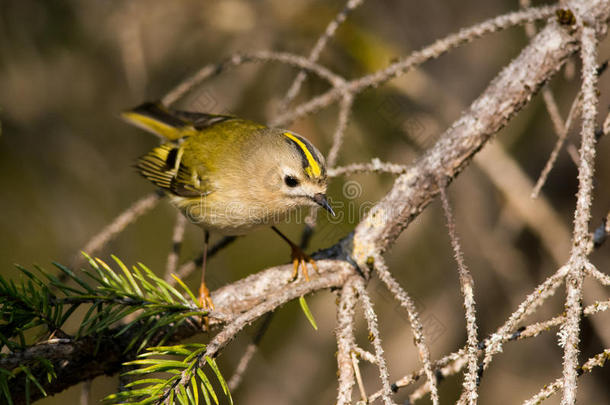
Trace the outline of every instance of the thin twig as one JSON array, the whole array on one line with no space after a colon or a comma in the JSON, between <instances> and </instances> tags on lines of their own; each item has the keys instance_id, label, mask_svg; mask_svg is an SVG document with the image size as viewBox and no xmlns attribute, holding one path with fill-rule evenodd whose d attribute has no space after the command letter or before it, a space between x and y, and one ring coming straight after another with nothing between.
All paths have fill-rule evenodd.
<instances>
[{"instance_id":1,"label":"thin twig","mask_svg":"<svg viewBox=\"0 0 610 405\"><path fill-rule=\"evenodd\" d=\"M483 362L484 370L488 367L494 355L502 351L503 344L505 341L503 337L516 328L517 324L521 322L526 316L532 313L549 298L554 295L557 289L562 283L569 269L567 266L562 266L559 270L534 289L511 315L507 321L493 334L486 340L485 351Z\"/></svg>"},{"instance_id":2,"label":"thin twig","mask_svg":"<svg viewBox=\"0 0 610 405\"><path fill-rule=\"evenodd\" d=\"M178 212L176 216L176 221L174 227L172 238L172 245L167 260L166 264L165 279L168 280L172 278L171 275L175 273L177 268L181 248L184 236L187 220L185 216Z\"/></svg>"},{"instance_id":3,"label":"thin twig","mask_svg":"<svg viewBox=\"0 0 610 405\"><path fill-rule=\"evenodd\" d=\"M387 162L383 162L377 158L375 158L369 163L355 163L344 166L336 167L328 169L328 176L332 178L344 175L348 175L360 173L386 173L398 175L403 174L407 171L407 167L403 165Z\"/></svg>"},{"instance_id":4,"label":"thin twig","mask_svg":"<svg viewBox=\"0 0 610 405\"><path fill-rule=\"evenodd\" d=\"M381 343L380 333L379 333L377 316L375 312L371 301L365 288L364 279L359 279L354 284L360 298L370 334L369 336L375 350L376 364L379 371L380 378L382 385L382 392L381 397L386 405L392 405L393 403L390 397L392 393L389 381L389 374L384 356L384 352Z\"/></svg>"},{"instance_id":5,"label":"thin twig","mask_svg":"<svg viewBox=\"0 0 610 405\"><path fill-rule=\"evenodd\" d=\"M582 307L582 286L585 266L588 262L587 255L587 246L589 242L589 233L588 228L591 215L591 209L595 152L595 122L597 114L597 41L595 28L586 25L582 27L581 40L582 78L582 122L580 160L578 177L579 183L574 223L573 246L570 259L568 263L569 270L566 281L566 321L560 335L564 350L563 373L563 388L562 405L573 405L576 400L577 382L577 369L578 365L580 322Z\"/></svg>"},{"instance_id":6,"label":"thin twig","mask_svg":"<svg viewBox=\"0 0 610 405\"><path fill-rule=\"evenodd\" d=\"M525 338L534 337L545 331L548 331L551 327L560 326L566 322L566 315L560 315L549 320L535 323L519 329L517 333L513 333L510 337L510 340L520 340ZM610 307L610 300L596 302L588 306L583 311L583 315L587 316L587 317L598 313L607 311Z\"/></svg>"},{"instance_id":7,"label":"thin twig","mask_svg":"<svg viewBox=\"0 0 610 405\"><path fill-rule=\"evenodd\" d=\"M340 149L343 143L343 139L346 131L353 103L353 97L350 93L346 93L341 100L337 126L333 138L332 145L327 158L327 163L328 167L334 167L337 161Z\"/></svg>"},{"instance_id":8,"label":"thin twig","mask_svg":"<svg viewBox=\"0 0 610 405\"><path fill-rule=\"evenodd\" d=\"M360 370L359 364L359 360L354 352L352 352L351 355L352 362L355 376L361 398L361 401L365 401L367 400L367 396Z\"/></svg>"},{"instance_id":9,"label":"thin twig","mask_svg":"<svg viewBox=\"0 0 610 405\"><path fill-rule=\"evenodd\" d=\"M478 396L477 388L478 350L478 344L475 301L474 298L474 281L470 272L465 263L461 246L457 235L455 223L451 207L446 194L446 184L440 184L440 196L447 224L448 231L458 268L461 290L464 301L467 335L467 343L468 371L465 376L463 383L464 389L463 394L469 404L476 404Z\"/></svg>"},{"instance_id":10,"label":"thin twig","mask_svg":"<svg viewBox=\"0 0 610 405\"><path fill-rule=\"evenodd\" d=\"M345 21L348 15L356 8L362 4L364 0L348 0L344 7L327 26L323 35L319 37L316 43L309 54L308 59L312 62L316 62L327 43L332 37L341 24ZM306 78L306 72L301 71L294 80L280 106L280 111L284 111L291 102L295 99L298 94L302 84Z\"/></svg>"},{"instance_id":11,"label":"thin twig","mask_svg":"<svg viewBox=\"0 0 610 405\"><path fill-rule=\"evenodd\" d=\"M269 312L265 316L254 337L251 343L247 346L246 350L239 361L235 371L227 383L230 391L233 392L240 384L254 354L258 351L259 345L269 326L273 318L274 312Z\"/></svg>"},{"instance_id":12,"label":"thin twig","mask_svg":"<svg viewBox=\"0 0 610 405\"><path fill-rule=\"evenodd\" d=\"M358 346L355 346L352 350L355 355L364 360L372 364L376 364L376 359L374 355L368 351L367 351L363 349Z\"/></svg>"},{"instance_id":13,"label":"thin twig","mask_svg":"<svg viewBox=\"0 0 610 405\"><path fill-rule=\"evenodd\" d=\"M562 379L558 377L553 383L544 385L544 387L535 395L528 400L524 401L523 405L535 405L540 403L554 394L564 387L564 383ZM610 349L605 349L604 351L590 358L579 368L577 377L585 373L589 373L596 367L603 367L605 363L610 357Z\"/></svg>"},{"instance_id":14,"label":"thin twig","mask_svg":"<svg viewBox=\"0 0 610 405\"><path fill-rule=\"evenodd\" d=\"M414 341L419 353L420 359L431 389L431 397L433 404L439 404L439 398L436 377L432 369L429 349L427 345L423 327L416 306L412 299L408 294L391 275L383 259L380 255L374 255L374 262L375 269L381 281L384 283L395 298L408 313L409 319L414 336Z\"/></svg>"},{"instance_id":15,"label":"thin twig","mask_svg":"<svg viewBox=\"0 0 610 405\"><path fill-rule=\"evenodd\" d=\"M543 169L540 174L531 194L531 198L537 198L541 189L545 183L551 170L554 166L563 145L566 140L572 125L576 118L577 118L580 111L581 101L581 94L578 93L573 102L566 120L565 125L561 125L561 132L557 133L558 138L552 151Z\"/></svg>"},{"instance_id":16,"label":"thin twig","mask_svg":"<svg viewBox=\"0 0 610 405\"><path fill-rule=\"evenodd\" d=\"M437 360L432 363L432 369L436 371L461 360L466 364L466 349L463 348L458 351L445 356L441 359ZM394 391L412 384L418 381L426 373L423 367L420 369L402 377L394 382L391 387ZM371 403L381 396L382 390L380 390L370 396L369 397L369 403Z\"/></svg>"},{"instance_id":17,"label":"thin twig","mask_svg":"<svg viewBox=\"0 0 610 405\"><path fill-rule=\"evenodd\" d=\"M602 285L606 286L610 286L610 276L604 273L603 273L596 268L590 263L588 263L585 267L585 272L599 281Z\"/></svg>"},{"instance_id":18,"label":"thin twig","mask_svg":"<svg viewBox=\"0 0 610 405\"><path fill-rule=\"evenodd\" d=\"M338 382L337 405L342 405L351 404L352 400L352 393L354 382L354 370L351 358L351 353L355 345L354 330L354 320L355 306L357 299L355 287L356 278L352 277L346 283L340 291L340 295L339 302L337 306L337 325L336 332L337 346Z\"/></svg>"}]
</instances>

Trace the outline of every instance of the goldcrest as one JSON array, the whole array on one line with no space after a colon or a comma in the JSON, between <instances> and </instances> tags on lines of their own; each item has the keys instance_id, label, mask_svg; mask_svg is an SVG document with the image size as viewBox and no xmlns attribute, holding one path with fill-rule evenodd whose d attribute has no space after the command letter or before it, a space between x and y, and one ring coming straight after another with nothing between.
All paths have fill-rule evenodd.
<instances>
[{"instance_id":1,"label":"goldcrest","mask_svg":"<svg viewBox=\"0 0 610 405\"><path fill-rule=\"evenodd\" d=\"M122 114L127 121L161 137L165 142L139 159L136 166L140 174L167 193L171 201L193 222L207 231L227 235L240 235L262 226L271 226L281 221L296 207L319 205L334 215L333 211L326 198L327 181L324 157L307 139L291 131L267 127L251 121L230 116L171 110L158 103L146 103Z\"/></svg>"},{"instance_id":2,"label":"goldcrest","mask_svg":"<svg viewBox=\"0 0 610 405\"><path fill-rule=\"evenodd\" d=\"M139 159L136 166L140 174L164 191L173 203L192 221L204 230L203 254L199 303L203 309L214 309L210 293L205 282L206 258L210 232L228 235L239 235L262 226L270 226L291 246L294 270L293 279L297 277L300 266L307 281L309 279L307 269L308 262L317 270L316 262L279 231L274 225L285 218L291 211L301 206L320 206L335 215L326 197L327 181L324 158L312 144L300 135L287 130L271 128L251 121L229 116L171 110L158 103L146 103L122 114L127 121L160 136L164 142ZM203 320L207 326L208 318L203 316Z\"/></svg>"}]
</instances>

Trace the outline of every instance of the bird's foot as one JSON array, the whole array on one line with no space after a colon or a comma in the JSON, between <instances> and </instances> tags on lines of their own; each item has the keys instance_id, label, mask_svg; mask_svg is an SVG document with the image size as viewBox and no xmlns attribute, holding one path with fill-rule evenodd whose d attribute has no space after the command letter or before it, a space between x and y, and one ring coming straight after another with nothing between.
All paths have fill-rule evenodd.
<instances>
[{"instance_id":1,"label":"bird's foot","mask_svg":"<svg viewBox=\"0 0 610 405\"><path fill-rule=\"evenodd\" d=\"M306 281L309 281L309 278L307 266L308 263L312 265L313 269L318 273L319 271L316 263L314 259L304 252L299 246L292 244L291 247L292 249L291 256L293 263L293 269L292 280L295 280L298 276L299 268L301 268L304 277Z\"/></svg>"},{"instance_id":2,"label":"bird's foot","mask_svg":"<svg viewBox=\"0 0 610 405\"><path fill-rule=\"evenodd\" d=\"M199 290L199 304L200 308L208 312L214 309L214 305L209 291L205 283L201 283ZM209 328L209 318L206 316L202 316L202 321L205 325L206 330L210 329Z\"/></svg>"}]
</instances>

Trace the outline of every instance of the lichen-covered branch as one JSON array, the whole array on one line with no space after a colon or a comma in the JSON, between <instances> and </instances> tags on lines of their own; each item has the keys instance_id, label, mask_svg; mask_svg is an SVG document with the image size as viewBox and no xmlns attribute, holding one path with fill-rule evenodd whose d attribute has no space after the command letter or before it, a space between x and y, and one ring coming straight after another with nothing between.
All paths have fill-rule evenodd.
<instances>
[{"instance_id":1,"label":"lichen-covered branch","mask_svg":"<svg viewBox=\"0 0 610 405\"><path fill-rule=\"evenodd\" d=\"M477 389L478 385L477 381L478 357L478 338L476 318L476 311L474 297L474 280L464 261L462 249L457 234L452 211L446 193L445 185L441 184L440 187L442 204L446 219L448 231L458 268L461 290L464 301L465 316L467 336L468 371L465 376L463 383L463 396L468 404L474 405L477 401L478 395Z\"/></svg>"},{"instance_id":2,"label":"lichen-covered branch","mask_svg":"<svg viewBox=\"0 0 610 405\"><path fill-rule=\"evenodd\" d=\"M356 281L357 275L347 281L340 291L339 302L337 306L337 322L336 335L338 351L337 350L338 378L338 384L337 405L346 405L351 404L352 398L352 393L354 382L354 370L352 363L351 354L355 347L354 328L354 323L355 307L357 300L356 290L354 284Z\"/></svg>"},{"instance_id":3,"label":"lichen-covered branch","mask_svg":"<svg viewBox=\"0 0 610 405\"><path fill-rule=\"evenodd\" d=\"M561 332L561 343L564 348L563 389L562 405L570 405L576 403L576 384L580 335L580 320L582 308L582 287L584 276L584 269L588 263L587 254L589 242L589 224L591 213L595 149L595 121L597 114L597 40L595 27L589 26L588 16L579 14L578 17L584 20L581 36L582 82L583 99L582 104L582 123L580 157L578 178L579 184L575 214L572 253L568 263L569 269L566 281L566 321Z\"/></svg>"}]
</instances>

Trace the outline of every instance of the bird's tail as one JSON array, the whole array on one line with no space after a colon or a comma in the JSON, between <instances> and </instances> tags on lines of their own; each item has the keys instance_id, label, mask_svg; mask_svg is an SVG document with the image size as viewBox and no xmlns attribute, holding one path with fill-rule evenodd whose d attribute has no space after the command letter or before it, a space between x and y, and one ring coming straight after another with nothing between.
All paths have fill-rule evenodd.
<instances>
[{"instance_id":1,"label":"bird's tail","mask_svg":"<svg viewBox=\"0 0 610 405\"><path fill-rule=\"evenodd\" d=\"M190 120L185 119L177 115L159 102L147 102L137 107L124 112L121 115L127 122L138 127L148 131L162 138L173 141L192 135L197 131Z\"/></svg>"}]
</instances>

